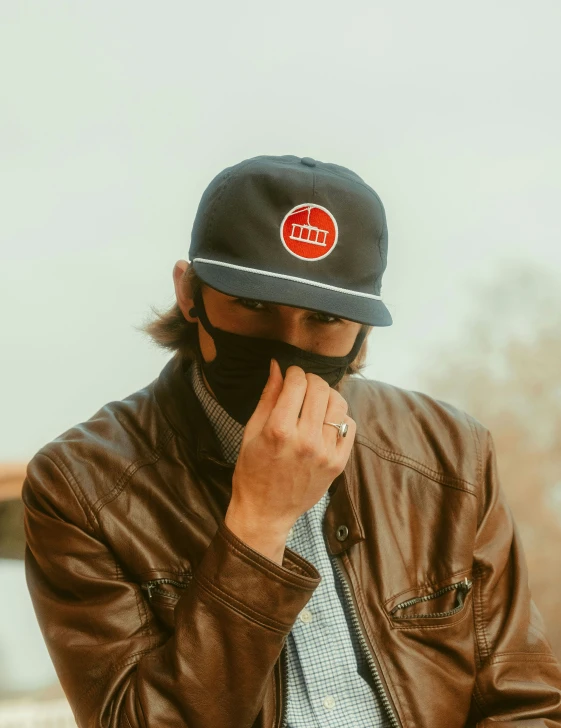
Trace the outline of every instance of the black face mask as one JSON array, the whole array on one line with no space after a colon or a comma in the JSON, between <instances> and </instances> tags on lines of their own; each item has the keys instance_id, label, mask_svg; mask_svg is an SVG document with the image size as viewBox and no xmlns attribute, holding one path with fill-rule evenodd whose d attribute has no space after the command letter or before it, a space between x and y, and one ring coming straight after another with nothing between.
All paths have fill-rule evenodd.
<instances>
[{"instance_id":1,"label":"black face mask","mask_svg":"<svg viewBox=\"0 0 561 728\"><path fill-rule=\"evenodd\" d=\"M362 345L367 333L366 329L359 332L351 350L346 356L333 357L316 354L279 340L246 336L225 331L214 327L208 320L200 288L194 298L195 305L188 314L197 316L208 333L213 338L217 353L215 358L210 362L205 362L197 339L199 361L208 382L218 401L230 415L242 425L246 425L257 405L269 376L271 358L276 358L284 378L288 366L297 365L307 373L313 373L321 377L333 388L343 377L349 364L354 360Z\"/></svg>"}]
</instances>

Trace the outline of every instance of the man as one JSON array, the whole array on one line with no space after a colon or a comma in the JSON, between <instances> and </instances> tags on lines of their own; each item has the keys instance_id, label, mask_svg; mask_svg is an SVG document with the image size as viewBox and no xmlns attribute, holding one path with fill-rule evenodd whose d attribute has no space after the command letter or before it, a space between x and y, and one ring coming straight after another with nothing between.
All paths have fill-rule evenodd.
<instances>
[{"instance_id":1,"label":"man","mask_svg":"<svg viewBox=\"0 0 561 728\"><path fill-rule=\"evenodd\" d=\"M264 156L246 160L220 173L204 192L194 224L188 264L180 260L173 269L177 305L146 328L156 341L176 352L153 383L121 401L108 403L95 415L44 446L29 463L24 487L27 579L35 610L59 678L81 727L312 728L527 726L561 726L561 672L529 593L523 551L499 482L491 434L471 416L425 395L348 375L359 372L370 327L391 325L392 319L379 294L388 250L384 209L376 193L352 171L308 158Z\"/></svg>"}]
</instances>

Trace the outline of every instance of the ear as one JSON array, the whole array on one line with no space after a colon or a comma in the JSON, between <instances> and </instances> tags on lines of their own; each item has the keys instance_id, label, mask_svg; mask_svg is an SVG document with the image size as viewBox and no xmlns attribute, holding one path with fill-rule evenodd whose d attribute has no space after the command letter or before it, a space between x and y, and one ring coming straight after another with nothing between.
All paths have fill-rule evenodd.
<instances>
[{"instance_id":1,"label":"ear","mask_svg":"<svg viewBox=\"0 0 561 728\"><path fill-rule=\"evenodd\" d=\"M173 269L173 279L177 304L187 321L194 323L198 320L195 312L190 281L185 276L191 264L184 260L178 260Z\"/></svg>"}]
</instances>

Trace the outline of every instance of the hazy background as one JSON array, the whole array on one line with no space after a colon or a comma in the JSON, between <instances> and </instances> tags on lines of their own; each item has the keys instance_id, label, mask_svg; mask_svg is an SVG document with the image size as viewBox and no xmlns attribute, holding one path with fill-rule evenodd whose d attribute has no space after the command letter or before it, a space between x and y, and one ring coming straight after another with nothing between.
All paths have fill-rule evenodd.
<instances>
[{"instance_id":1,"label":"hazy background","mask_svg":"<svg viewBox=\"0 0 561 728\"><path fill-rule=\"evenodd\" d=\"M417 385L420 368L432 357L435 344L464 326L475 296L474 281L494 276L514 260L561 273L561 142L560 49L561 5L557 0L525 2L346 2L224 3L70 2L50 1L1 3L2 113L0 117L1 171L1 264L2 344L3 416L0 458L27 458L47 440L94 413L105 401L127 395L155 378L167 358L134 330L153 304L160 307L172 302L172 268L177 259L187 258L193 216L204 187L223 167L259 153L305 155L351 167L379 192L388 213L389 261L381 292L396 323L373 334L370 375L408 387Z\"/></svg>"},{"instance_id":2,"label":"hazy background","mask_svg":"<svg viewBox=\"0 0 561 728\"><path fill-rule=\"evenodd\" d=\"M561 523L561 377L560 372L561 194L561 2L550 0L455 3L447 1L228 3L68 1L0 3L1 144L0 299L2 318L0 461L28 460L38 448L113 399L119 399L152 381L168 359L132 327L142 323L153 305L161 309L173 303L172 268L177 259L187 259L192 222L203 189L220 169L257 154L296 154L351 167L376 189L385 204L389 228L389 255L382 293L395 325L373 330L367 376L447 398L481 419L496 435L508 494L525 539L536 585L544 552L550 563L535 597L561 650L558 618L561 590L550 573L560 571ZM549 433L539 441L531 438L540 427Z\"/></svg>"}]
</instances>

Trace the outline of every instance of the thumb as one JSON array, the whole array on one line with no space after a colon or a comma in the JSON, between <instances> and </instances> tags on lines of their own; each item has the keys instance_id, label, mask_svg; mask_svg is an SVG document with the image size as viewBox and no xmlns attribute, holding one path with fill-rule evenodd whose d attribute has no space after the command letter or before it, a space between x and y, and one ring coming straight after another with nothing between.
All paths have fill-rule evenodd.
<instances>
[{"instance_id":1,"label":"thumb","mask_svg":"<svg viewBox=\"0 0 561 728\"><path fill-rule=\"evenodd\" d=\"M280 367L278 363L275 359L271 359L271 364L270 373L256 408L246 425L246 431L260 432L275 406L283 386L284 381Z\"/></svg>"}]
</instances>

